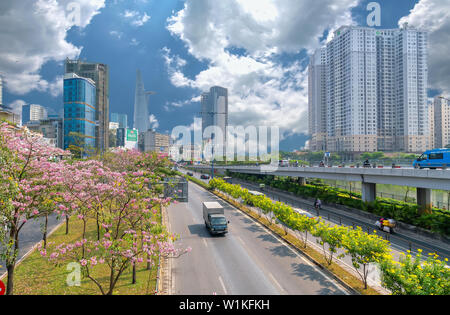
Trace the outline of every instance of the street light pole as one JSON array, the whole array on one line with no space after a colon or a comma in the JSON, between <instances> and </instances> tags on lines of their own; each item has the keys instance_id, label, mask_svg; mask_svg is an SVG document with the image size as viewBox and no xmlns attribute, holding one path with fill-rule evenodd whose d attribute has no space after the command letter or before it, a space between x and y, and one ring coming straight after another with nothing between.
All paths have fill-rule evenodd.
<instances>
[{"instance_id":1,"label":"street light pole","mask_svg":"<svg viewBox=\"0 0 450 315\"><path fill-rule=\"evenodd\" d=\"M214 149L214 144L212 147L212 161L211 166L212 164L211 175L211 179L214 179L214 163L215 159L214 152L215 154Z\"/></svg>"}]
</instances>

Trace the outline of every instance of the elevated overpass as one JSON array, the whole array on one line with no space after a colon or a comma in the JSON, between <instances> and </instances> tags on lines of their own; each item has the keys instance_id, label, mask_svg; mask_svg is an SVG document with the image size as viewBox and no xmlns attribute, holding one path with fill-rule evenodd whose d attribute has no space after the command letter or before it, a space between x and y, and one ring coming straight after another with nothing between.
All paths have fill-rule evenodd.
<instances>
[{"instance_id":1,"label":"elevated overpass","mask_svg":"<svg viewBox=\"0 0 450 315\"><path fill-rule=\"evenodd\" d=\"M422 212L429 212L432 208L431 192L433 189L446 190L450 190L450 170L424 170L409 168L360 168L316 167L274 167L268 170L267 166L214 166L214 169L224 172L227 170L231 172L261 175L270 175L292 177L299 178L304 183L306 178L312 178L347 181L358 182L362 182L362 199L367 202L373 202L376 198L376 184L387 184L412 187L417 188L417 201ZM205 165L192 166L203 171L211 170L211 166Z\"/></svg>"}]
</instances>

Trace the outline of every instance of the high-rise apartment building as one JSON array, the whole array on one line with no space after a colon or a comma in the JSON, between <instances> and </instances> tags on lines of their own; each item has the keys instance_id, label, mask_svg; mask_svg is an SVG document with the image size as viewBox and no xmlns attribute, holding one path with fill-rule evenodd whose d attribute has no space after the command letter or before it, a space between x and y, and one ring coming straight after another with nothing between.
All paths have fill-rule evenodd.
<instances>
[{"instance_id":1,"label":"high-rise apartment building","mask_svg":"<svg viewBox=\"0 0 450 315\"><path fill-rule=\"evenodd\" d=\"M141 133L140 150L143 152L154 152L166 154L169 154L170 142L170 136L158 133L152 130L148 130L147 132Z\"/></svg>"},{"instance_id":2,"label":"high-rise apartment building","mask_svg":"<svg viewBox=\"0 0 450 315\"><path fill-rule=\"evenodd\" d=\"M311 59L309 67L309 98L311 146L313 150L323 149L336 152L402 151L411 152L423 152L429 143L430 129L428 120L427 93L428 70L427 63L427 34L405 25L402 29L381 30L363 27L347 26L341 27L335 32L334 37L325 47L317 50ZM321 145L324 132L323 125L326 125L326 146Z\"/></svg>"},{"instance_id":3,"label":"high-rise apartment building","mask_svg":"<svg viewBox=\"0 0 450 315\"><path fill-rule=\"evenodd\" d=\"M428 138L427 150L430 150L436 148L435 143L435 121L434 106L434 102L430 102L428 105L428 120L430 131L429 140Z\"/></svg>"},{"instance_id":4,"label":"high-rise apartment building","mask_svg":"<svg viewBox=\"0 0 450 315\"><path fill-rule=\"evenodd\" d=\"M71 60L67 59L65 65L65 74L74 73L81 77L90 79L94 81L96 89L96 100L94 105L96 112L95 121L99 121L96 129L96 141L97 149L101 151L106 151L109 146L109 68L106 64L94 63L78 60Z\"/></svg>"},{"instance_id":5,"label":"high-rise apartment building","mask_svg":"<svg viewBox=\"0 0 450 315\"><path fill-rule=\"evenodd\" d=\"M27 104L22 106L22 125L24 125L30 122L34 122L42 120L47 118L48 117L48 113L46 108L40 105L32 104Z\"/></svg>"},{"instance_id":6,"label":"high-rise apartment building","mask_svg":"<svg viewBox=\"0 0 450 315\"><path fill-rule=\"evenodd\" d=\"M441 96L436 96L434 100L434 118L435 148L444 148L450 145L450 100Z\"/></svg>"},{"instance_id":7,"label":"high-rise apartment building","mask_svg":"<svg viewBox=\"0 0 450 315\"><path fill-rule=\"evenodd\" d=\"M95 82L88 78L84 78L72 73L73 74L66 74L64 78L64 149L67 149L71 145L82 147L86 150L91 151L99 146L96 145L96 98L96 90ZM78 134L75 135L70 133ZM109 127L108 134L109 136Z\"/></svg>"},{"instance_id":8,"label":"high-rise apartment building","mask_svg":"<svg viewBox=\"0 0 450 315\"><path fill-rule=\"evenodd\" d=\"M119 128L128 128L128 117L126 114L112 113L111 112L111 117L110 122L118 123L119 124Z\"/></svg>"},{"instance_id":9,"label":"high-rise apartment building","mask_svg":"<svg viewBox=\"0 0 450 315\"><path fill-rule=\"evenodd\" d=\"M202 131L204 144L209 141L216 147L222 147L224 156L226 156L227 130L228 124L228 89L214 85L208 93L203 93L201 97L202 117ZM213 132L208 132L212 126L217 126L222 133L221 138ZM210 134L210 138L207 134L205 137L205 132ZM215 154L221 154L221 152L215 152ZM221 143L216 142L221 140Z\"/></svg>"}]
</instances>

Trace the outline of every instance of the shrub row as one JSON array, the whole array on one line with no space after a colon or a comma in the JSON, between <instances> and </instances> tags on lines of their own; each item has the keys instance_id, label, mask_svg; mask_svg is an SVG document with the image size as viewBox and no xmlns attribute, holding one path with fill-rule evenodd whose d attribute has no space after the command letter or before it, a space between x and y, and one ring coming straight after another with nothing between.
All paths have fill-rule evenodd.
<instances>
[{"instance_id":1,"label":"shrub row","mask_svg":"<svg viewBox=\"0 0 450 315\"><path fill-rule=\"evenodd\" d=\"M394 261L390 253L389 242L376 235L363 232L361 228L354 229L341 226L331 226L316 218L310 218L297 212L291 207L280 202L274 202L264 195L256 196L240 186L229 184L220 179L212 179L208 185L211 190L218 190L227 194L236 199L240 199L246 204L259 208L271 221L275 218L284 225L286 234L288 228L296 232L301 238L305 247L307 246L307 237L308 233L318 237L318 242L322 245L326 262L331 266L333 259L333 255L337 255L339 248L345 252L340 257L347 255L351 258L353 266L367 289L368 264L374 263L379 264L381 268L383 285L394 294L441 294L446 295L450 293L450 269L446 267L445 262L439 260L437 255L430 257L424 265L425 273L420 264L416 263L415 268L411 268L411 264L405 263L406 259L411 259L411 255L407 255L405 260L401 260L400 263ZM424 276L432 272L433 278ZM420 253L416 260L420 261Z\"/></svg>"},{"instance_id":2,"label":"shrub row","mask_svg":"<svg viewBox=\"0 0 450 315\"><path fill-rule=\"evenodd\" d=\"M450 235L450 211L434 208L432 214L419 214L418 205L387 198L377 198L377 200L369 203L363 202L361 194L321 184L307 185L301 185L290 178L281 178L273 176L257 175L253 175L238 173L233 173L234 177L244 180L263 184L289 192L293 193L301 197L306 197L319 198L324 202L330 204L338 204L365 211L384 217L389 218L426 229L446 236Z\"/></svg>"}]
</instances>

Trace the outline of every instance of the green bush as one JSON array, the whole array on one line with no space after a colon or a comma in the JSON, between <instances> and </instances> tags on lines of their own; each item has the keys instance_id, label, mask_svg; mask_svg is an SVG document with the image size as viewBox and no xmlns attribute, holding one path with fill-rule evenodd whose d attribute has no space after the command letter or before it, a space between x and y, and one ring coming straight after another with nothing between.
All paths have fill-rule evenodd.
<instances>
[{"instance_id":1,"label":"green bush","mask_svg":"<svg viewBox=\"0 0 450 315\"><path fill-rule=\"evenodd\" d=\"M293 182L291 178L259 175L258 176L239 173L232 173L233 177L252 182L263 183L268 186L293 193L301 197L319 198L326 203L331 204L338 204L366 211L383 217L387 217L402 222L430 230L445 235L450 235L450 211L435 208L432 214L424 214L420 215L416 204L409 203L388 198L377 198L376 202L368 203L363 202L361 194L325 185L319 181L314 181L314 184L300 185L296 182Z\"/></svg>"}]
</instances>

